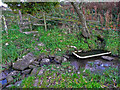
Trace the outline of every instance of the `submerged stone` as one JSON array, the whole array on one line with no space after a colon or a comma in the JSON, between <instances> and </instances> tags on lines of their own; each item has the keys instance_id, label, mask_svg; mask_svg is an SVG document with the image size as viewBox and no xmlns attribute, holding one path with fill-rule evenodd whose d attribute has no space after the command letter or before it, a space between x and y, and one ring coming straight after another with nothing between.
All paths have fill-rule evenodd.
<instances>
[{"instance_id":1,"label":"submerged stone","mask_svg":"<svg viewBox=\"0 0 120 90\"><path fill-rule=\"evenodd\" d=\"M8 83L10 83L14 80L12 76L7 76L6 78Z\"/></svg>"},{"instance_id":2,"label":"submerged stone","mask_svg":"<svg viewBox=\"0 0 120 90\"><path fill-rule=\"evenodd\" d=\"M29 74L31 70L32 69L28 69L21 72L24 74Z\"/></svg>"},{"instance_id":3,"label":"submerged stone","mask_svg":"<svg viewBox=\"0 0 120 90\"><path fill-rule=\"evenodd\" d=\"M101 55L102 59L110 61L114 60L114 58L109 56L102 56Z\"/></svg>"},{"instance_id":4,"label":"submerged stone","mask_svg":"<svg viewBox=\"0 0 120 90\"><path fill-rule=\"evenodd\" d=\"M45 58L43 59L42 59L40 63L41 65L48 64L50 63L50 59Z\"/></svg>"},{"instance_id":5,"label":"submerged stone","mask_svg":"<svg viewBox=\"0 0 120 90\"><path fill-rule=\"evenodd\" d=\"M15 76L21 71L14 71L10 73L9 72L8 76Z\"/></svg>"}]
</instances>

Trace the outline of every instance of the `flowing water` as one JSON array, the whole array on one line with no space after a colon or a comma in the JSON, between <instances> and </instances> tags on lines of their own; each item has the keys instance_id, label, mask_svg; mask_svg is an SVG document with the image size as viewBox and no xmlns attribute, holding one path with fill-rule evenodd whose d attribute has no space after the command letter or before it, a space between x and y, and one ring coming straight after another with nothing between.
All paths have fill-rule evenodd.
<instances>
[{"instance_id":1,"label":"flowing water","mask_svg":"<svg viewBox=\"0 0 120 90\"><path fill-rule=\"evenodd\" d=\"M120 66L119 58L117 57L112 57L115 59L112 61L108 61L104 60L100 57L97 57L85 59L80 59L72 55L70 55L70 59L69 59L71 63L71 65L75 67L76 70L80 70L80 68L90 69L91 72L96 73L100 73L100 74L105 70L107 70L107 68L112 67L118 68L119 64Z\"/></svg>"}]
</instances>

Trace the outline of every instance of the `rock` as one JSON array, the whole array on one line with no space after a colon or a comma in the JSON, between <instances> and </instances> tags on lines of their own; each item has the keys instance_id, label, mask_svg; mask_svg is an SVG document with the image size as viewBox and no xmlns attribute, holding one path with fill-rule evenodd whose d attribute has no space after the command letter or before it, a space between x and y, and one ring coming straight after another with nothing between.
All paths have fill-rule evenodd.
<instances>
[{"instance_id":1,"label":"rock","mask_svg":"<svg viewBox=\"0 0 120 90\"><path fill-rule=\"evenodd\" d=\"M110 61L114 60L114 58L109 56L102 56L101 55L102 59Z\"/></svg>"},{"instance_id":2,"label":"rock","mask_svg":"<svg viewBox=\"0 0 120 90\"><path fill-rule=\"evenodd\" d=\"M13 86L12 84L8 85L7 84L6 88L9 88Z\"/></svg>"},{"instance_id":3,"label":"rock","mask_svg":"<svg viewBox=\"0 0 120 90\"><path fill-rule=\"evenodd\" d=\"M40 63L41 65L48 64L50 63L50 59L45 58L43 59L42 59Z\"/></svg>"},{"instance_id":4,"label":"rock","mask_svg":"<svg viewBox=\"0 0 120 90\"><path fill-rule=\"evenodd\" d=\"M37 58L38 63L39 62L43 59L46 58L46 54L45 56L43 53L38 57Z\"/></svg>"},{"instance_id":5,"label":"rock","mask_svg":"<svg viewBox=\"0 0 120 90\"><path fill-rule=\"evenodd\" d=\"M2 80L6 78L6 76L4 72L0 72L0 80Z\"/></svg>"},{"instance_id":6,"label":"rock","mask_svg":"<svg viewBox=\"0 0 120 90\"><path fill-rule=\"evenodd\" d=\"M119 55L113 54L111 55L114 57L119 57Z\"/></svg>"},{"instance_id":7,"label":"rock","mask_svg":"<svg viewBox=\"0 0 120 90\"><path fill-rule=\"evenodd\" d=\"M34 61L33 63L32 61L32 65L37 66L39 66L40 63L38 61Z\"/></svg>"},{"instance_id":8,"label":"rock","mask_svg":"<svg viewBox=\"0 0 120 90\"><path fill-rule=\"evenodd\" d=\"M7 83L11 83L13 81L13 77L11 76L7 76L6 79L7 79Z\"/></svg>"},{"instance_id":9,"label":"rock","mask_svg":"<svg viewBox=\"0 0 120 90\"><path fill-rule=\"evenodd\" d=\"M39 79L35 79L34 87L35 85L35 87L38 86Z\"/></svg>"},{"instance_id":10,"label":"rock","mask_svg":"<svg viewBox=\"0 0 120 90\"><path fill-rule=\"evenodd\" d=\"M54 59L54 61L58 64L62 63L62 57L60 56L56 56Z\"/></svg>"},{"instance_id":11,"label":"rock","mask_svg":"<svg viewBox=\"0 0 120 90\"><path fill-rule=\"evenodd\" d=\"M23 57L23 60L19 60L14 63L13 64L13 68L17 70L23 70L27 68L28 68L28 67L36 58L30 53L27 54L27 55Z\"/></svg>"},{"instance_id":12,"label":"rock","mask_svg":"<svg viewBox=\"0 0 120 90\"><path fill-rule=\"evenodd\" d=\"M43 43L39 43L38 46L44 46L44 44Z\"/></svg>"},{"instance_id":13,"label":"rock","mask_svg":"<svg viewBox=\"0 0 120 90\"><path fill-rule=\"evenodd\" d=\"M22 79L21 81L17 81L14 85L16 86L20 86L21 82L22 84Z\"/></svg>"},{"instance_id":14,"label":"rock","mask_svg":"<svg viewBox=\"0 0 120 90\"><path fill-rule=\"evenodd\" d=\"M67 60L64 56L62 59L62 62L66 62Z\"/></svg>"},{"instance_id":15,"label":"rock","mask_svg":"<svg viewBox=\"0 0 120 90\"><path fill-rule=\"evenodd\" d=\"M24 59L28 60L35 59L33 54L31 53L26 54L28 55L23 56L23 60ZM31 62L32 62L32 61L31 60Z\"/></svg>"},{"instance_id":16,"label":"rock","mask_svg":"<svg viewBox=\"0 0 120 90\"><path fill-rule=\"evenodd\" d=\"M69 56L65 55L62 56L66 58L69 59Z\"/></svg>"},{"instance_id":17,"label":"rock","mask_svg":"<svg viewBox=\"0 0 120 90\"><path fill-rule=\"evenodd\" d=\"M31 69L35 68L37 67L33 65L29 65L30 70Z\"/></svg>"},{"instance_id":18,"label":"rock","mask_svg":"<svg viewBox=\"0 0 120 90\"><path fill-rule=\"evenodd\" d=\"M32 69L28 69L21 72L24 74L29 74L31 70Z\"/></svg>"},{"instance_id":19,"label":"rock","mask_svg":"<svg viewBox=\"0 0 120 90\"><path fill-rule=\"evenodd\" d=\"M30 75L32 76L37 74L37 72L38 68L34 68L31 73Z\"/></svg>"},{"instance_id":20,"label":"rock","mask_svg":"<svg viewBox=\"0 0 120 90\"><path fill-rule=\"evenodd\" d=\"M95 60L94 64L97 65L99 65L99 67L102 63L103 62L99 60Z\"/></svg>"},{"instance_id":21,"label":"rock","mask_svg":"<svg viewBox=\"0 0 120 90\"><path fill-rule=\"evenodd\" d=\"M42 75L44 70L45 69L41 69L38 74L38 75Z\"/></svg>"},{"instance_id":22,"label":"rock","mask_svg":"<svg viewBox=\"0 0 120 90\"><path fill-rule=\"evenodd\" d=\"M15 76L19 73L21 72L19 71L14 71L10 73L9 72L8 76Z\"/></svg>"}]
</instances>

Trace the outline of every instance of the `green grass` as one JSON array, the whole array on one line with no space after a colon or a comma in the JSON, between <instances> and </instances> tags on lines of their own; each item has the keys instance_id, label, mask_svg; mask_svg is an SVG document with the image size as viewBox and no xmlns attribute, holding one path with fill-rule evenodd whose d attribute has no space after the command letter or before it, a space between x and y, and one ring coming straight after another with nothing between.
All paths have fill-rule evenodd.
<instances>
[{"instance_id":1,"label":"green grass","mask_svg":"<svg viewBox=\"0 0 120 90\"><path fill-rule=\"evenodd\" d=\"M53 29L49 29L48 31L44 31L44 28L40 27L37 28L38 34L37 33L34 37L34 34L26 35L18 31L19 28L17 26L13 26L11 27L17 30L8 30L9 35L6 34L5 31L2 34L2 61L3 63L13 61L18 58L20 58L24 55L25 55L29 52L35 52L33 53L37 56L41 54L39 53L44 53L46 55L50 54L51 55L55 54L60 56L66 53L66 51L74 51L74 49L67 46L76 46L77 48L77 49L90 50L87 43L83 42L85 41L85 39L80 37L80 33L82 32L75 32L67 34L64 32L68 32L66 30L62 29L62 30L58 28L57 27ZM106 50L110 50L113 54L118 54L118 47L119 41L118 32L111 30L110 29L109 34L107 34L103 33L104 36L108 35L106 39L105 37L106 42L106 46L105 48ZM87 40L89 44L92 49L97 49L97 45L95 41L98 38L92 37L91 39L87 39ZM43 46L38 46L39 43L43 43L45 45ZM35 50L36 46L40 51ZM93 29L93 36L94 34L95 33ZM8 43L8 45L4 45L7 43ZM39 41L35 40L38 39L39 39ZM110 35L112 36L109 36Z\"/></svg>"},{"instance_id":2,"label":"green grass","mask_svg":"<svg viewBox=\"0 0 120 90\"><path fill-rule=\"evenodd\" d=\"M75 33L67 34L63 33L65 32L65 30L61 30L57 28L53 29L51 29L45 32L44 29L39 27L38 30L37 28L38 33L35 37L34 34L26 35L16 30L12 31L14 30L8 30L9 35L7 36L5 32L2 33L2 60L4 64L6 60L8 62L12 60L14 61L17 58L21 58L21 57L29 52L34 52L34 53L36 56L40 54L41 53L43 53L47 55L49 54L53 55L52 54L60 55L65 54L65 52L68 50L73 50L72 48L68 47L68 45L71 46L76 46L79 50L79 48L88 49L88 48L87 44L82 41L82 44L80 40L78 40L77 35ZM36 45L40 43L43 43L44 45L43 47L41 46ZM36 51L35 48L36 47L40 49L40 51ZM39 39L39 41L38 41L35 39ZM9 43L8 44L8 45L5 44ZM50 50L48 51L45 50Z\"/></svg>"},{"instance_id":3,"label":"green grass","mask_svg":"<svg viewBox=\"0 0 120 90\"><path fill-rule=\"evenodd\" d=\"M103 75L91 73L91 72L88 68L84 73L83 70L85 68L82 68L78 71L80 71L80 74L78 74L73 70L74 68L75 67L71 66L69 62L64 62L61 66L59 65L55 66L57 65L44 66L45 71L44 71L43 75L37 75L36 77L32 76L30 76L27 78L26 78L23 80L21 85L19 85L23 88L114 88L118 87L118 82L117 84L118 76L118 70L117 68L113 68L109 67L109 69L106 69L103 73ZM34 83L36 78L38 78L38 80L37 87L34 86ZM65 68L67 68L69 67L71 71L69 74L68 70L70 70Z\"/></svg>"},{"instance_id":4,"label":"green grass","mask_svg":"<svg viewBox=\"0 0 120 90\"><path fill-rule=\"evenodd\" d=\"M50 29L47 31L44 30L44 28L40 27L37 28L38 34L34 35L35 34L26 35L18 31L19 28L16 25L15 27L13 26L16 30L8 30L9 35L8 35L4 32L6 31L2 32L2 62L0 62L1 63L3 63L13 61L13 63L16 59L20 58L30 52L33 52L36 57L42 53L43 53L46 55L56 55L61 56L67 52L68 51L72 52L74 49L67 46L76 46L78 49L89 50L88 44L84 42L84 38L81 38L80 35L81 32L65 33L67 31L63 29L62 30L58 28ZM62 67L61 65L58 69L55 65L45 66L46 70L43 75L42 75L35 77L30 76L27 78L25 78L20 86L24 88L36 88L33 86L35 78L39 78L39 80L38 87L42 88L46 88L47 85L50 84L49 87L56 88L60 87L61 88L67 87L68 88L94 88L113 87L117 86L118 88L119 84L117 83L118 77L117 72L118 72L116 68L111 68L107 70L104 73L104 75L94 74L89 71L91 70L86 70L84 74L83 71L82 73L83 69L80 70L81 73L79 74L75 73L73 69L75 68L69 65L71 64L68 62L66 63L62 63ZM109 33L109 35L113 35L106 38L106 49L111 51L114 54L118 54L118 45L119 41L117 35L119 34L116 32L111 30ZM93 49L97 49L97 46L95 40L97 40L96 38L92 37L91 39L87 39L88 42L92 48ZM45 45L43 46L38 46L39 43L43 43ZM71 70L71 73L68 73L68 66ZM40 86L41 78L44 80L42 84ZM49 83L47 81L51 76L51 79ZM35 50L35 47L37 47L40 51ZM60 74L58 75L57 76L57 71ZM12 86L15 87L17 86ZM39 42L38 40L39 38Z\"/></svg>"}]
</instances>

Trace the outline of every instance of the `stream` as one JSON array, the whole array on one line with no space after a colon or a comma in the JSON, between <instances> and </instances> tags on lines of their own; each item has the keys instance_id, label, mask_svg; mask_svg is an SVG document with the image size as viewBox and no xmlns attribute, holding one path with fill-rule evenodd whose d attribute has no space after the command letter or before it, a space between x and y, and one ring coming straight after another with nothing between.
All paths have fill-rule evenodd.
<instances>
[{"instance_id":1,"label":"stream","mask_svg":"<svg viewBox=\"0 0 120 90\"><path fill-rule=\"evenodd\" d=\"M118 67L120 64L119 60L118 62L119 58L117 57L112 57L115 59L112 61L103 60L101 57L97 57L85 59L80 59L72 55L70 55L70 59L69 60L72 66L74 66L77 71L81 69L79 68L85 68L85 70L88 69L90 69L91 72L96 73L102 74L105 69L106 71L109 67L113 67L118 68Z\"/></svg>"},{"instance_id":2,"label":"stream","mask_svg":"<svg viewBox=\"0 0 120 90\"><path fill-rule=\"evenodd\" d=\"M78 71L82 68L85 68L85 71L87 69L91 69L89 70L93 73L97 73L102 75L102 73L110 67L118 68L119 65L120 67L119 57L114 57L113 56L114 60L110 61L105 60L100 57L102 56L92 58L84 59L80 59L76 57L73 55L69 55L69 59L68 59L70 62L72 66L74 66L76 71ZM7 82L6 78L9 73L14 71L14 69L10 68L6 70L5 70L1 73L0 74L0 84L5 85L7 84ZM20 84L22 82L20 81L21 82L16 82L15 85L18 85L16 83ZM112 57L111 55L110 57Z\"/></svg>"}]
</instances>

